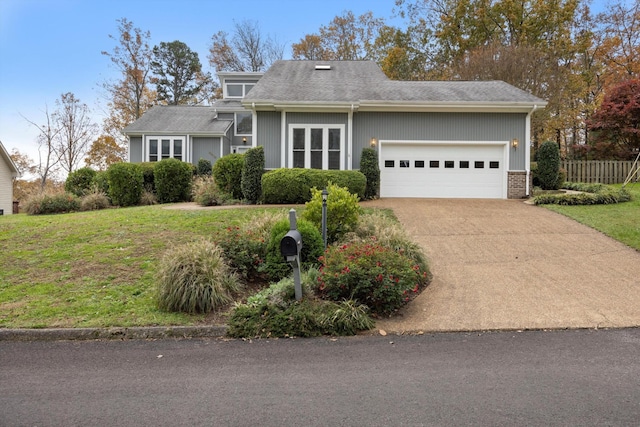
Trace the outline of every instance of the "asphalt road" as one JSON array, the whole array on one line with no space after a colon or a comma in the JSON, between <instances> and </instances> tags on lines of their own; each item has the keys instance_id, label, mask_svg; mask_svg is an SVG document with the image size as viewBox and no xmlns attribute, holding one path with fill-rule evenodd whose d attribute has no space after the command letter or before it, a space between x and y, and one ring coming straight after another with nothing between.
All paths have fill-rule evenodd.
<instances>
[{"instance_id":1,"label":"asphalt road","mask_svg":"<svg viewBox=\"0 0 640 427\"><path fill-rule=\"evenodd\" d=\"M438 334L433 335L241 341L203 340L41 342L0 342L0 426L317 426L524 425L636 426L640 424L640 329Z\"/></svg>"}]
</instances>

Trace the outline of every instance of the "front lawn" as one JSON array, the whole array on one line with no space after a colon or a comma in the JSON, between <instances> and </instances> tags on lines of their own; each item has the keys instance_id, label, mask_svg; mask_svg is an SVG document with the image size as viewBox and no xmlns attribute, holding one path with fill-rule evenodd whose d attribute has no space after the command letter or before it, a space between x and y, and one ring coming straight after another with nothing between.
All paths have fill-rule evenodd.
<instances>
[{"instance_id":1,"label":"front lawn","mask_svg":"<svg viewBox=\"0 0 640 427\"><path fill-rule=\"evenodd\" d=\"M543 205L548 209L558 212L588 226L598 230L611 237L622 242L631 247L640 250L640 183L630 184L625 187L632 194L632 200L628 202L613 204L578 206Z\"/></svg>"},{"instance_id":2,"label":"front lawn","mask_svg":"<svg viewBox=\"0 0 640 427\"><path fill-rule=\"evenodd\" d=\"M29 216L23 214L0 217L0 327L11 328L141 326L160 325L190 325L204 322L206 316L164 312L157 309L154 300L154 274L159 260L168 248L202 237L209 237L218 230L245 221L250 217L266 210L281 211L285 219L288 208L261 208L206 210L173 210L158 206L150 206L55 215Z\"/></svg>"}]
</instances>

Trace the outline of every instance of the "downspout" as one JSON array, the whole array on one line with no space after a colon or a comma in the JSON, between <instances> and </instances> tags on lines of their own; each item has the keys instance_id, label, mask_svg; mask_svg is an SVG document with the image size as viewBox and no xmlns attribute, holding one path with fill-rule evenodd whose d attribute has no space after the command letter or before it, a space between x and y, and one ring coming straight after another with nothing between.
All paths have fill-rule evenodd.
<instances>
[{"instance_id":1,"label":"downspout","mask_svg":"<svg viewBox=\"0 0 640 427\"><path fill-rule=\"evenodd\" d=\"M347 146L347 154L348 158L347 169L352 171L353 167L352 161L353 141L352 139L353 135L353 118L354 106L355 105L351 104L351 108L348 113Z\"/></svg>"},{"instance_id":2,"label":"downspout","mask_svg":"<svg viewBox=\"0 0 640 427\"><path fill-rule=\"evenodd\" d=\"M534 103L533 109L526 115L525 134L526 145L525 152L525 160L526 182L526 195L531 197L531 187L530 189L531 176L530 163L531 155L530 151L531 147L531 118L532 114L536 111L538 107Z\"/></svg>"}]
</instances>

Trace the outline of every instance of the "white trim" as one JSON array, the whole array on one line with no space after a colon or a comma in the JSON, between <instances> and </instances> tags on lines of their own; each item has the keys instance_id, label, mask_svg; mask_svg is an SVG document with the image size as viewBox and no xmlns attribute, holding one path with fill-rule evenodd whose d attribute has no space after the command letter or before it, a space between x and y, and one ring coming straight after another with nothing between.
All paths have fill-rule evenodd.
<instances>
[{"instance_id":1,"label":"white trim","mask_svg":"<svg viewBox=\"0 0 640 427\"><path fill-rule=\"evenodd\" d=\"M224 143L224 138L220 137L220 149L219 158L222 158L224 155L224 149L223 151Z\"/></svg>"},{"instance_id":2,"label":"white trim","mask_svg":"<svg viewBox=\"0 0 640 427\"><path fill-rule=\"evenodd\" d=\"M530 180L531 170L530 172L531 152L531 119L532 115L536 110L538 106L534 105L533 110L529 111L526 117L525 124L525 160L526 182L526 195L529 196L531 195Z\"/></svg>"},{"instance_id":3,"label":"white trim","mask_svg":"<svg viewBox=\"0 0 640 427\"><path fill-rule=\"evenodd\" d=\"M289 158L288 167L293 169L293 129L305 129L305 168L311 168L311 150L310 139L311 129L322 129L323 136L322 161L322 170L328 170L329 164L328 133L330 129L340 129L340 155L339 170L345 170L345 159L344 155L345 151L345 124L305 124L291 123L288 128L288 135L289 145L288 150Z\"/></svg>"},{"instance_id":4,"label":"white trim","mask_svg":"<svg viewBox=\"0 0 640 427\"><path fill-rule=\"evenodd\" d=\"M251 139L252 137L251 143L251 147L255 148L256 146L257 148L257 112L254 110L252 110L252 128Z\"/></svg>"},{"instance_id":5,"label":"white trim","mask_svg":"<svg viewBox=\"0 0 640 427\"><path fill-rule=\"evenodd\" d=\"M378 146L378 151L379 167L382 171L383 166L383 148L385 144L391 145L398 144L404 145L437 146L503 146L503 155L502 164L504 165L503 169L502 186L502 198L507 200L508 190L509 154L510 141L468 141L456 140L452 141L440 140L380 140Z\"/></svg>"},{"instance_id":6,"label":"white trim","mask_svg":"<svg viewBox=\"0 0 640 427\"><path fill-rule=\"evenodd\" d=\"M353 167L353 109L353 105L352 108L348 113L347 127L347 169L352 171Z\"/></svg>"},{"instance_id":7,"label":"white trim","mask_svg":"<svg viewBox=\"0 0 640 427\"><path fill-rule=\"evenodd\" d=\"M284 168L286 167L286 115L286 111L282 111L281 114L281 139L280 143L281 151L281 167Z\"/></svg>"}]
</instances>

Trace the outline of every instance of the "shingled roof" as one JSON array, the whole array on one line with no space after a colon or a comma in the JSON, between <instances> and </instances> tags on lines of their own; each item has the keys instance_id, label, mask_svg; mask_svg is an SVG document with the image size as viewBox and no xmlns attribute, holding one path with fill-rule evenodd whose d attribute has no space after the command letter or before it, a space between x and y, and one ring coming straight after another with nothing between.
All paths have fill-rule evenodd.
<instances>
[{"instance_id":1,"label":"shingled roof","mask_svg":"<svg viewBox=\"0 0 640 427\"><path fill-rule=\"evenodd\" d=\"M203 134L215 136L224 136L233 123L231 120L217 120L217 112L215 107L195 106L154 106L135 122L126 127L122 132L126 134L163 133L170 135L173 134Z\"/></svg>"},{"instance_id":2,"label":"shingled roof","mask_svg":"<svg viewBox=\"0 0 640 427\"><path fill-rule=\"evenodd\" d=\"M358 108L380 106L385 105L389 107L396 105L434 107L445 105L453 106L488 105L508 107L530 107L547 105L545 101L502 81L397 81L388 79L377 64L371 61L288 61L282 60L274 63L241 103L246 107L266 108L281 105L333 106L350 104Z\"/></svg>"}]
</instances>

